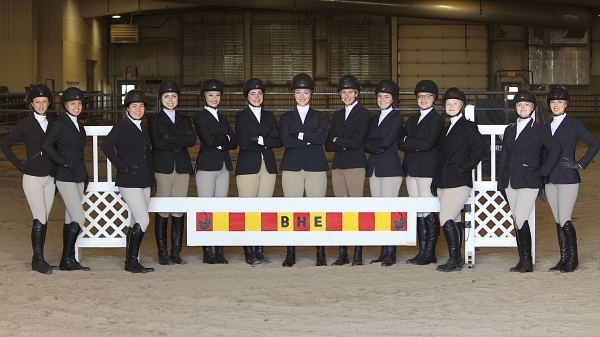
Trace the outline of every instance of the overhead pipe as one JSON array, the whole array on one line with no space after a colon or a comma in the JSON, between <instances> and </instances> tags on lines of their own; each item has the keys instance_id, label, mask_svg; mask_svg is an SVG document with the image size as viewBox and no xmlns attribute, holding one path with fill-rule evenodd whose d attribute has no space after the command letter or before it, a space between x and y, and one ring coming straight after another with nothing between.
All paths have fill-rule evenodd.
<instances>
[{"instance_id":1,"label":"overhead pipe","mask_svg":"<svg viewBox=\"0 0 600 337\"><path fill-rule=\"evenodd\" d=\"M414 18L476 22L563 29L584 30L591 29L593 22L593 15L589 10L579 7L562 4L547 4L519 1L459 0L444 1L440 0L400 0L396 1L388 0L257 0L250 1L242 0L219 0L219 6L234 7L322 12L379 15ZM172 0L169 2L186 3L215 7L215 2L211 0Z\"/></svg>"}]
</instances>

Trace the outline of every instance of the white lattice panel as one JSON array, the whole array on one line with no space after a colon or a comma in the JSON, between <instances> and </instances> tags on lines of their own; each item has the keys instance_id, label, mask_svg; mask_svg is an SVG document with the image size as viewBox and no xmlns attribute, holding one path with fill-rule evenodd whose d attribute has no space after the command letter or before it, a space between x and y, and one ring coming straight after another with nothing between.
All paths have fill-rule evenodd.
<instances>
[{"instance_id":1,"label":"white lattice panel","mask_svg":"<svg viewBox=\"0 0 600 337\"><path fill-rule=\"evenodd\" d=\"M124 238L123 230L129 224L129 212L126 204L118 192L113 192L104 191L100 192L88 192L84 201L84 206L86 218L88 224L82 231L79 239L87 239Z\"/></svg>"},{"instance_id":2,"label":"white lattice panel","mask_svg":"<svg viewBox=\"0 0 600 337\"><path fill-rule=\"evenodd\" d=\"M513 237L512 232L513 224L512 215L506 202L500 192L495 191L475 191L475 233L477 241L479 241L478 245L482 247L483 240L488 238L495 239L500 238Z\"/></svg>"}]
</instances>

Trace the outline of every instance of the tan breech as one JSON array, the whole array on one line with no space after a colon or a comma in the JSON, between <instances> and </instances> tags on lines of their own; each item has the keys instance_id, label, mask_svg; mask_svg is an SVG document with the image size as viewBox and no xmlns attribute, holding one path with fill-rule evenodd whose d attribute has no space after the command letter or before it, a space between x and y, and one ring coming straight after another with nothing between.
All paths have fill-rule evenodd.
<instances>
[{"instance_id":1,"label":"tan breech","mask_svg":"<svg viewBox=\"0 0 600 337\"><path fill-rule=\"evenodd\" d=\"M376 177L375 174L369 178L370 192L372 197L398 197L403 178L404 177L399 176L393 177Z\"/></svg>"},{"instance_id":2,"label":"tan breech","mask_svg":"<svg viewBox=\"0 0 600 337\"><path fill-rule=\"evenodd\" d=\"M539 189L525 188L514 189L509 185L505 190L509 205L513 216L514 224L517 229L521 229L525 221L527 221L535 203L538 193Z\"/></svg>"},{"instance_id":3,"label":"tan breech","mask_svg":"<svg viewBox=\"0 0 600 337\"><path fill-rule=\"evenodd\" d=\"M437 191L438 197L440 204L440 210L439 215L440 223L442 227L447 220L452 220L456 222L461 222L461 212L471 192L471 188L467 186L461 186L456 188L438 188Z\"/></svg>"},{"instance_id":4,"label":"tan breech","mask_svg":"<svg viewBox=\"0 0 600 337\"><path fill-rule=\"evenodd\" d=\"M433 194L431 192L431 188L432 178L426 177L416 177L406 176L406 185L409 197L433 197ZM426 217L428 213L426 212L418 212L417 215L419 217Z\"/></svg>"},{"instance_id":5,"label":"tan breech","mask_svg":"<svg viewBox=\"0 0 600 337\"><path fill-rule=\"evenodd\" d=\"M56 187L54 181L54 177L48 176L40 177L24 174L22 182L23 190L29 205L33 218L38 220L42 223L46 224L48 221L48 216L52 207L54 199Z\"/></svg>"},{"instance_id":6,"label":"tan breech","mask_svg":"<svg viewBox=\"0 0 600 337\"><path fill-rule=\"evenodd\" d=\"M198 197L227 197L229 189L229 172L223 162L223 168L219 171L197 171L195 178L196 179L197 193Z\"/></svg>"},{"instance_id":7,"label":"tan breech","mask_svg":"<svg viewBox=\"0 0 600 337\"><path fill-rule=\"evenodd\" d=\"M148 210L150 198L150 187L144 188L126 188L120 187L118 188L129 209L130 222L129 227L133 227L134 224L139 224L143 232L145 232L149 224L149 217Z\"/></svg>"},{"instance_id":8,"label":"tan breech","mask_svg":"<svg viewBox=\"0 0 600 337\"><path fill-rule=\"evenodd\" d=\"M84 183L82 182L77 183L73 182L68 182L56 181L56 185L60 193L65 205L65 224L68 224L72 222L77 222L82 227L84 226L85 216L82 202L84 194Z\"/></svg>"},{"instance_id":9,"label":"tan breech","mask_svg":"<svg viewBox=\"0 0 600 337\"><path fill-rule=\"evenodd\" d=\"M349 169L332 169L332 185L335 197L363 197L364 192L365 168L353 168Z\"/></svg>"},{"instance_id":10,"label":"tan breech","mask_svg":"<svg viewBox=\"0 0 600 337\"><path fill-rule=\"evenodd\" d=\"M270 174L267 170L263 159L261 163L261 167L259 172L255 174L240 175L236 176L236 181L239 197L272 197L274 190L276 179L276 174Z\"/></svg>"},{"instance_id":11,"label":"tan breech","mask_svg":"<svg viewBox=\"0 0 600 337\"><path fill-rule=\"evenodd\" d=\"M169 174L155 173L157 184L157 189L155 197L187 197L189 182L189 174L179 174L174 171ZM170 213L173 217L182 217L185 213ZM169 213L158 213L162 218L168 218Z\"/></svg>"},{"instance_id":12,"label":"tan breech","mask_svg":"<svg viewBox=\"0 0 600 337\"><path fill-rule=\"evenodd\" d=\"M306 190L306 197L325 197L327 188L327 171L312 172L301 170L299 171L282 171L282 186L284 197L303 197Z\"/></svg>"},{"instance_id":13,"label":"tan breech","mask_svg":"<svg viewBox=\"0 0 600 337\"><path fill-rule=\"evenodd\" d=\"M572 214L578 194L579 184L550 184L545 185L547 199L552 211L556 223L558 223L563 227L567 220L572 220Z\"/></svg>"}]
</instances>

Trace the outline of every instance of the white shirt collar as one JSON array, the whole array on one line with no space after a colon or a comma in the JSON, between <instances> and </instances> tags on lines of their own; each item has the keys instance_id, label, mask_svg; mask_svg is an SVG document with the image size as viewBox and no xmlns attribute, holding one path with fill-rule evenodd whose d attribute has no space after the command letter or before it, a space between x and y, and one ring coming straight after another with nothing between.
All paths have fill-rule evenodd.
<instances>
[{"instance_id":1,"label":"white shirt collar","mask_svg":"<svg viewBox=\"0 0 600 337\"><path fill-rule=\"evenodd\" d=\"M39 115L39 114L34 112L33 114L37 121L41 123L46 120L47 120L47 116L43 115Z\"/></svg>"},{"instance_id":2,"label":"white shirt collar","mask_svg":"<svg viewBox=\"0 0 600 337\"><path fill-rule=\"evenodd\" d=\"M345 106L346 117L347 115L348 117L348 115L351 111L358 103L358 101L355 101L352 105L348 106Z\"/></svg>"},{"instance_id":3,"label":"white shirt collar","mask_svg":"<svg viewBox=\"0 0 600 337\"><path fill-rule=\"evenodd\" d=\"M140 131L142 130L141 126L141 122L143 121L134 119L128 114L126 114L127 118L135 124Z\"/></svg>"},{"instance_id":4,"label":"white shirt collar","mask_svg":"<svg viewBox=\"0 0 600 337\"><path fill-rule=\"evenodd\" d=\"M387 116L390 112L394 110L394 108L392 107L389 108L384 110L381 110L381 115Z\"/></svg>"},{"instance_id":5,"label":"white shirt collar","mask_svg":"<svg viewBox=\"0 0 600 337\"><path fill-rule=\"evenodd\" d=\"M523 127L528 124L531 120L531 117L525 119L519 118L517 119L517 123L518 125Z\"/></svg>"},{"instance_id":6,"label":"white shirt collar","mask_svg":"<svg viewBox=\"0 0 600 337\"><path fill-rule=\"evenodd\" d=\"M459 113L459 114L455 116L450 118L450 121L453 126L461 117L463 117L462 113Z\"/></svg>"},{"instance_id":7,"label":"white shirt collar","mask_svg":"<svg viewBox=\"0 0 600 337\"><path fill-rule=\"evenodd\" d=\"M210 113L217 121L219 120L218 115L218 109L213 108L208 106L205 106L204 109Z\"/></svg>"},{"instance_id":8,"label":"white shirt collar","mask_svg":"<svg viewBox=\"0 0 600 337\"><path fill-rule=\"evenodd\" d=\"M433 107L431 107L429 108L424 110L420 110L420 114L419 119L417 123L417 124L424 119L427 115L427 114L433 110Z\"/></svg>"},{"instance_id":9,"label":"white shirt collar","mask_svg":"<svg viewBox=\"0 0 600 337\"><path fill-rule=\"evenodd\" d=\"M48 121L46 116L44 115L40 115L34 112L34 116L44 132L46 132L48 124Z\"/></svg>"},{"instance_id":10,"label":"white shirt collar","mask_svg":"<svg viewBox=\"0 0 600 337\"><path fill-rule=\"evenodd\" d=\"M310 109L310 105L306 104L308 105L303 106L297 105L296 107L299 113L302 114L307 114L308 110Z\"/></svg>"},{"instance_id":11,"label":"white shirt collar","mask_svg":"<svg viewBox=\"0 0 600 337\"><path fill-rule=\"evenodd\" d=\"M395 109L392 107L389 108L384 110L381 110L378 121L378 125L382 124L380 123Z\"/></svg>"},{"instance_id":12,"label":"white shirt collar","mask_svg":"<svg viewBox=\"0 0 600 337\"><path fill-rule=\"evenodd\" d=\"M78 130L79 130L79 127L77 117L71 115L67 113L67 115L72 121Z\"/></svg>"},{"instance_id":13,"label":"white shirt collar","mask_svg":"<svg viewBox=\"0 0 600 337\"><path fill-rule=\"evenodd\" d=\"M249 107L252 112L256 114L256 113L260 113L262 108L261 107L257 107L250 105L249 106Z\"/></svg>"},{"instance_id":14,"label":"white shirt collar","mask_svg":"<svg viewBox=\"0 0 600 337\"><path fill-rule=\"evenodd\" d=\"M422 115L423 117L429 113L429 112L433 110L433 107L431 107L429 108L424 110L420 110L421 117Z\"/></svg>"},{"instance_id":15,"label":"white shirt collar","mask_svg":"<svg viewBox=\"0 0 600 337\"><path fill-rule=\"evenodd\" d=\"M204 109L212 113L214 113L212 112L216 113L218 112L218 108L216 109L209 106L205 106Z\"/></svg>"},{"instance_id":16,"label":"white shirt collar","mask_svg":"<svg viewBox=\"0 0 600 337\"><path fill-rule=\"evenodd\" d=\"M175 110L171 110L164 108L163 109L163 110L173 123L175 123Z\"/></svg>"},{"instance_id":17,"label":"white shirt collar","mask_svg":"<svg viewBox=\"0 0 600 337\"><path fill-rule=\"evenodd\" d=\"M517 139L518 138L520 134L531 120L531 117L524 119L518 118L517 121L517 127L515 139Z\"/></svg>"},{"instance_id":18,"label":"white shirt collar","mask_svg":"<svg viewBox=\"0 0 600 337\"><path fill-rule=\"evenodd\" d=\"M564 113L559 116L553 116L553 119L550 125L551 127L551 132L553 136L554 134L560 125L564 120L566 116L566 113Z\"/></svg>"},{"instance_id":19,"label":"white shirt collar","mask_svg":"<svg viewBox=\"0 0 600 337\"><path fill-rule=\"evenodd\" d=\"M255 116L258 122L260 123L261 117L261 107L255 107L251 105L249 105L249 107L252 112Z\"/></svg>"},{"instance_id":20,"label":"white shirt collar","mask_svg":"<svg viewBox=\"0 0 600 337\"><path fill-rule=\"evenodd\" d=\"M555 123L559 124L563 121L566 116L566 113L564 113L559 116L553 116L553 120L552 123L557 122Z\"/></svg>"},{"instance_id":21,"label":"white shirt collar","mask_svg":"<svg viewBox=\"0 0 600 337\"><path fill-rule=\"evenodd\" d=\"M447 136L451 130L456 123L458 121L459 121L462 116L463 116L462 113L459 113L459 114L450 118L450 121L451 123L446 134Z\"/></svg>"}]
</instances>

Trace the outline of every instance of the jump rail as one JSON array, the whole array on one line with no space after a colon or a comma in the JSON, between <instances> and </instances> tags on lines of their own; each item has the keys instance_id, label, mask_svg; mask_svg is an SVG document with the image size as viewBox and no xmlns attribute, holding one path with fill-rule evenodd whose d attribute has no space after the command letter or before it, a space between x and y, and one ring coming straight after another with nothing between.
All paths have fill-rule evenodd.
<instances>
[{"instance_id":1,"label":"jump rail","mask_svg":"<svg viewBox=\"0 0 600 337\"><path fill-rule=\"evenodd\" d=\"M391 198L330 198L201 198L189 197L184 198L151 198L150 212L185 212L187 220L187 245L192 246L215 245L230 246L253 245L277 246L378 245L416 245L416 212L439 212L438 198L411 198L407 197ZM512 231L512 218L506 202L496 190L496 160L497 136L502 136L505 126L479 125L480 132L490 139L490 176L484 176L482 163L473 171L474 187L465 207L465 260L469 268L475 265L475 251L477 247L516 247L516 241ZM109 160L99 160L100 137L107 136L111 126L85 126L88 136L92 138L93 156L93 167L92 178L83 201L87 221L78 240L76 254L80 256L80 248L99 247L125 247L125 231L129 223L128 209L112 179L112 166ZM535 209L529 218L534 244L532 251L535 260ZM106 165L106 181L99 181L99 165Z\"/></svg>"}]
</instances>

